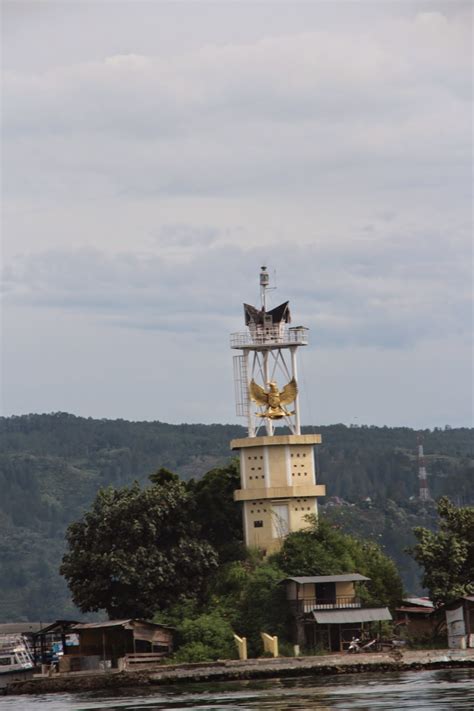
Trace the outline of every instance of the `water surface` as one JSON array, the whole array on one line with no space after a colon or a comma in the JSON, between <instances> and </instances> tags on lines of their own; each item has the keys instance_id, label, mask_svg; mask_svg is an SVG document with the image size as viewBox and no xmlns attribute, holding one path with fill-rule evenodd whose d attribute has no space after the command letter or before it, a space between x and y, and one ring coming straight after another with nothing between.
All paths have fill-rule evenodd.
<instances>
[{"instance_id":1,"label":"water surface","mask_svg":"<svg viewBox=\"0 0 474 711\"><path fill-rule=\"evenodd\" d=\"M98 711L104 709L111 711L146 711L179 710L216 711L256 710L281 711L306 710L319 711L337 709L347 711L352 709L376 711L398 711L402 709L415 709L419 711L472 711L474 707L474 669L450 669L412 672L395 672L255 681L227 682L118 690L114 693L97 691L72 694L57 694L37 696L0 697L0 711Z\"/></svg>"}]
</instances>

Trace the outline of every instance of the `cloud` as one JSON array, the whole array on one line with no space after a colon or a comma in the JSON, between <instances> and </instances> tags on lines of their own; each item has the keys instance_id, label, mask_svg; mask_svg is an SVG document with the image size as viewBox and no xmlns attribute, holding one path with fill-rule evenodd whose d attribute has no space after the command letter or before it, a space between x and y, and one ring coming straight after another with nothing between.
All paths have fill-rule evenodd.
<instances>
[{"instance_id":1,"label":"cloud","mask_svg":"<svg viewBox=\"0 0 474 711\"><path fill-rule=\"evenodd\" d=\"M165 57L136 54L112 55L103 60L51 68L41 73L6 72L4 96L6 191L88 194L94 191L123 195L170 194L246 194L270 190L299 191L328 182L352 183L355 175L368 186L437 180L441 182L455 170L470 171L465 148L470 139L469 102L471 98L469 29L462 15L449 18L434 11L380 25L374 34L369 28L322 30L263 38L250 44L208 45L181 55Z\"/></svg>"},{"instance_id":2,"label":"cloud","mask_svg":"<svg viewBox=\"0 0 474 711\"><path fill-rule=\"evenodd\" d=\"M390 232L383 240L358 240L341 253L338 245L297 246L281 243L273 252L274 263L280 264L285 285L272 298L276 301L291 298L295 320L311 327L320 347L377 346L389 348L409 347L441 334L466 334L471 292L470 272L459 243L446 250L446 235L434 231L430 234L402 235ZM217 240L218 230L172 225L161 231L173 245L191 246L190 251L105 253L95 249L40 252L13 260L7 267L4 279L7 302L86 313L110 326L182 332L220 333L220 339L228 329L241 329L241 301L253 301L248 292L248 264L259 265L260 249L220 244Z\"/></svg>"},{"instance_id":3,"label":"cloud","mask_svg":"<svg viewBox=\"0 0 474 711\"><path fill-rule=\"evenodd\" d=\"M192 354L188 380L221 370L218 388L230 383L224 364L227 332L243 329L242 301L258 302L257 270L262 263L277 271L278 292L271 292L275 303L290 298L295 323L309 325L314 348L307 349L316 370L335 383L354 381L337 399L329 386L316 385L337 420L344 419L344 399L374 402L364 421L384 421L387 402L372 385L375 369L381 382L397 373L398 422L403 420L417 370L428 378L417 419L432 422L439 400L457 422L466 410L467 325L472 287L469 265L472 252L471 170L472 124L471 4L415 1L408 3L301 3L297 13L285 3L247 5L240 3L213 4L205 14L197 4L142 3L140 14L129 3L62 6L47 2L12 11L7 23L3 102L4 315L9 325L9 400L31 409L43 409L51 391L57 392L51 408L67 409L80 400L82 413L91 414L84 388L67 379L73 366L76 378L106 379L94 412L101 412L106 396L124 417L132 400L137 418L147 396L152 417L155 410L147 379L153 373L170 394L184 377L176 365L184 352ZM105 352L117 368L98 375L96 362ZM131 377L127 398L118 395L117 382ZM154 371L155 352L146 349L158 343L160 370ZM41 368L30 356L41 341ZM62 382L56 382L61 352ZM141 366L146 352L147 372Z\"/></svg>"}]
</instances>

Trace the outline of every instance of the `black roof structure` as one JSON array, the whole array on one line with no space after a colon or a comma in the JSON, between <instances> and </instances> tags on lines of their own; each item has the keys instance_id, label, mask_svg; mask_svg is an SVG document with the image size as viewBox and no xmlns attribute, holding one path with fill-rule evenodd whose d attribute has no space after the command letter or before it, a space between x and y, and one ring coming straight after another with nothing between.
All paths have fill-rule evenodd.
<instances>
[{"instance_id":1,"label":"black roof structure","mask_svg":"<svg viewBox=\"0 0 474 711\"><path fill-rule=\"evenodd\" d=\"M249 326L250 324L261 325L263 326L266 321L266 317L271 317L272 324L276 325L282 322L289 323L291 322L291 318L288 300L278 306L266 312L263 308L259 309L251 305L244 303L245 324Z\"/></svg>"}]
</instances>

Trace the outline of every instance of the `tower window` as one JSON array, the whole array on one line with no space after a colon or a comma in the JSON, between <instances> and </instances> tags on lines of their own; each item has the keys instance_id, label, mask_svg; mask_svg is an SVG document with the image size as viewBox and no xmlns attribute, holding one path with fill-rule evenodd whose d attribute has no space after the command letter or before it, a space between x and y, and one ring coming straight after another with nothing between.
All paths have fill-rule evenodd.
<instances>
[{"instance_id":1,"label":"tower window","mask_svg":"<svg viewBox=\"0 0 474 711\"><path fill-rule=\"evenodd\" d=\"M259 528L263 527L263 521L259 520L255 520L254 522L254 526L255 528Z\"/></svg>"}]
</instances>

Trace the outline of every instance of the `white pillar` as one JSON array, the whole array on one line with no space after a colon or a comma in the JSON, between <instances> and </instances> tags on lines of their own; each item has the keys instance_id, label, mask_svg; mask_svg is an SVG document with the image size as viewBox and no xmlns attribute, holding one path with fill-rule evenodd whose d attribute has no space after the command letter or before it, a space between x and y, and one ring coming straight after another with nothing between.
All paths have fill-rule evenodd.
<instances>
[{"instance_id":1,"label":"white pillar","mask_svg":"<svg viewBox=\"0 0 474 711\"><path fill-rule=\"evenodd\" d=\"M255 431L254 418L252 408L252 404L249 393L250 391L250 383L249 360L249 353L248 349L243 351L244 361L244 366L246 378L247 388L246 396L247 398L247 411L248 437L255 437Z\"/></svg>"},{"instance_id":2,"label":"white pillar","mask_svg":"<svg viewBox=\"0 0 474 711\"><path fill-rule=\"evenodd\" d=\"M294 406L295 408L295 434L300 436L301 432L300 420L299 399L299 392L298 393L295 400ZM299 391L299 388L297 373L297 365L296 352L297 348L293 346L290 349L291 355L292 375L297 383Z\"/></svg>"}]
</instances>

